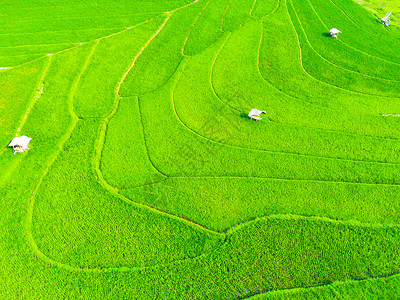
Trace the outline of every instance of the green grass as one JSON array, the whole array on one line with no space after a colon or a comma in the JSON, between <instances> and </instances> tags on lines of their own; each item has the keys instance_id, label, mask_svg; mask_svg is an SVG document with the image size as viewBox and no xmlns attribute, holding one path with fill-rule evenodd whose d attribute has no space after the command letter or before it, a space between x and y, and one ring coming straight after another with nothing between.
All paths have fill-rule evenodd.
<instances>
[{"instance_id":1,"label":"green grass","mask_svg":"<svg viewBox=\"0 0 400 300\"><path fill-rule=\"evenodd\" d=\"M351 0L237 0L111 1L107 0L41 1L18 0L0 5L0 67L11 67L0 70L0 165L0 299L394 299L400 286L399 177L400 161L399 118L381 114L400 114L399 35L397 25L384 28L376 16ZM21 134L33 137L29 152L15 155L6 146L13 137ZM247 113L253 107L267 111L260 122L249 121ZM326 36L332 26L344 31L337 40Z\"/></svg>"}]
</instances>

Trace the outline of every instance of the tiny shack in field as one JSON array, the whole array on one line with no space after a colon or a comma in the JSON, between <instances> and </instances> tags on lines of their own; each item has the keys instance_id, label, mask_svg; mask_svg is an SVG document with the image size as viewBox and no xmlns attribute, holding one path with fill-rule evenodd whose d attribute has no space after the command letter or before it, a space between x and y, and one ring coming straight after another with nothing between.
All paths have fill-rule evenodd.
<instances>
[{"instance_id":1,"label":"tiny shack in field","mask_svg":"<svg viewBox=\"0 0 400 300\"><path fill-rule=\"evenodd\" d=\"M19 137L15 137L8 145L8 147L13 147L14 152L14 156L17 153L21 153L26 151L29 150L28 144L32 139L32 138L25 136L21 136Z\"/></svg>"},{"instance_id":2,"label":"tiny shack in field","mask_svg":"<svg viewBox=\"0 0 400 300\"><path fill-rule=\"evenodd\" d=\"M263 119L259 117L260 114L263 113L261 114L266 114L266 111L261 111L257 109L253 108L249 113L248 115L251 120L253 120L258 121Z\"/></svg>"},{"instance_id":3,"label":"tiny shack in field","mask_svg":"<svg viewBox=\"0 0 400 300\"><path fill-rule=\"evenodd\" d=\"M391 12L388 12L385 16L385 17L381 19L381 23L386 27L389 26L391 22L390 19Z\"/></svg>"},{"instance_id":4,"label":"tiny shack in field","mask_svg":"<svg viewBox=\"0 0 400 300\"><path fill-rule=\"evenodd\" d=\"M341 31L335 28L332 28L330 31L330 37L335 38L337 38L337 36L340 32L341 34Z\"/></svg>"}]
</instances>

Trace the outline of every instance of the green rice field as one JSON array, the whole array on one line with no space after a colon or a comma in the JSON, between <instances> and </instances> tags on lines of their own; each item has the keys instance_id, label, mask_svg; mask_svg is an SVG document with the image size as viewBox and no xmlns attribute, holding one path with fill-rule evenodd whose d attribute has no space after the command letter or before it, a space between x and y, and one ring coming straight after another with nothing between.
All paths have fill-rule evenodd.
<instances>
[{"instance_id":1,"label":"green rice field","mask_svg":"<svg viewBox=\"0 0 400 300\"><path fill-rule=\"evenodd\" d=\"M400 4L389 0L386 5L373 1L327 0L14 0L0 3L0 299L380 299L400 299L400 22ZM8 144L15 136L31 136L30 151L15 154ZM253 107L265 111L260 122L251 121L247 115ZM379 22L390 7L394 12L391 26L385 27ZM335 39L329 37L330 28L338 28L342 33Z\"/></svg>"}]
</instances>

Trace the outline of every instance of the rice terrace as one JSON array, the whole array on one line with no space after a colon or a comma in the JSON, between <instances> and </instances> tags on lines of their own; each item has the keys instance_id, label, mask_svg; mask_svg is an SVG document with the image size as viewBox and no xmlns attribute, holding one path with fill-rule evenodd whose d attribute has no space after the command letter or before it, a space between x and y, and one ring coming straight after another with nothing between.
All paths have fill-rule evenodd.
<instances>
[{"instance_id":1,"label":"rice terrace","mask_svg":"<svg viewBox=\"0 0 400 300\"><path fill-rule=\"evenodd\" d=\"M0 7L0 299L400 299L400 22L400 5L397 1L347 0L2 0Z\"/></svg>"}]
</instances>

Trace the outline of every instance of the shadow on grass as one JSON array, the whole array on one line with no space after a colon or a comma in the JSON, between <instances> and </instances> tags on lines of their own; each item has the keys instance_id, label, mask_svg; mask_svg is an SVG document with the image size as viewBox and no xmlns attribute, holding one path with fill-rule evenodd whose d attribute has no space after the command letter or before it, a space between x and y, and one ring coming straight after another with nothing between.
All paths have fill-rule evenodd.
<instances>
[{"instance_id":1,"label":"shadow on grass","mask_svg":"<svg viewBox=\"0 0 400 300\"><path fill-rule=\"evenodd\" d=\"M247 118L249 118L247 114L243 112L241 114L240 112L240 117L243 118L249 119Z\"/></svg>"}]
</instances>

